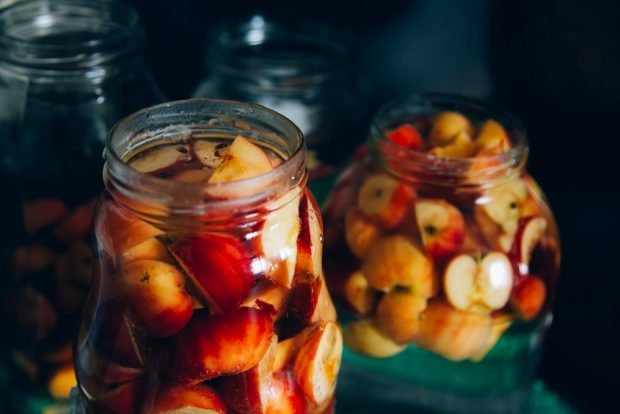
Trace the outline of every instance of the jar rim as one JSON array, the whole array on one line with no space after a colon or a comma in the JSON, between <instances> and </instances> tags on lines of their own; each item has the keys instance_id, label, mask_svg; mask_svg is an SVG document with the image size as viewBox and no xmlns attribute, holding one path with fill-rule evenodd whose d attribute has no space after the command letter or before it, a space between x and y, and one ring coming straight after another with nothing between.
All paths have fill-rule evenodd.
<instances>
[{"instance_id":1,"label":"jar rim","mask_svg":"<svg viewBox=\"0 0 620 414\"><path fill-rule=\"evenodd\" d=\"M6 61L12 64L35 69L60 70L64 71L88 68L117 59L135 51L142 44L143 34L139 17L134 8L120 2L76 0L38 0L29 2L17 2L0 11L0 55Z\"/></svg>"},{"instance_id":2,"label":"jar rim","mask_svg":"<svg viewBox=\"0 0 620 414\"><path fill-rule=\"evenodd\" d=\"M406 174L414 178L419 175L423 176L425 181L448 185L463 184L476 185L487 184L521 169L526 163L529 150L525 126L517 116L503 107L481 100L454 94L440 93L423 93L393 100L382 106L372 119L368 139L368 147L376 149L378 162L396 175ZM438 156L406 148L388 139L384 132L401 124L412 121L421 116L427 117L442 111L456 111L481 122L488 119L494 119L506 129L512 144L510 150L496 154L490 154L467 158Z\"/></svg>"},{"instance_id":3,"label":"jar rim","mask_svg":"<svg viewBox=\"0 0 620 414\"><path fill-rule=\"evenodd\" d=\"M119 121L111 130L106 141L104 175L104 182L112 196L127 206L129 200L133 210L139 214L155 219L161 219L171 213L177 216L201 217L207 222L225 213L245 211L261 207L267 202L306 180L305 147L302 133L296 125L283 115L257 104L218 99L195 98L169 102L145 108ZM219 183L174 181L139 171L129 166L126 161L151 139L155 143L162 135L172 140L190 136L199 131L206 131L210 129L232 131L236 122L241 125L244 136L261 141L279 145L279 151L287 151L287 158L272 170L264 174L251 178ZM244 194L239 197L224 198L212 195L223 194ZM257 120L255 125L242 125L252 119ZM230 117L231 125L222 125L217 122L228 122ZM120 151L122 145L124 153ZM282 141L276 142L279 137Z\"/></svg>"},{"instance_id":4,"label":"jar rim","mask_svg":"<svg viewBox=\"0 0 620 414\"><path fill-rule=\"evenodd\" d=\"M268 89L283 92L295 92L312 85L318 85L340 79L353 65L353 36L343 28L313 21L297 21L293 24L284 20L261 14L256 14L247 18L229 21L219 25L212 31L207 53L208 65L213 72L240 80L257 89Z\"/></svg>"}]
</instances>

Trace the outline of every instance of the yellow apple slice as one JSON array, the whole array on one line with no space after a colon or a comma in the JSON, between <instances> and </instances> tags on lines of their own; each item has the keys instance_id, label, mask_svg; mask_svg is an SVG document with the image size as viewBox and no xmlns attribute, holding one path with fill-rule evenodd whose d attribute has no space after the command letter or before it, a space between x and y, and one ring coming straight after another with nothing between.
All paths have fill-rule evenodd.
<instances>
[{"instance_id":1,"label":"yellow apple slice","mask_svg":"<svg viewBox=\"0 0 620 414\"><path fill-rule=\"evenodd\" d=\"M217 183L233 181L252 178L266 173L272 170L273 168L268 156L260 147L249 140L241 136L237 136L230 147L222 162L216 168L209 180L210 183Z\"/></svg>"},{"instance_id":2,"label":"yellow apple slice","mask_svg":"<svg viewBox=\"0 0 620 414\"><path fill-rule=\"evenodd\" d=\"M458 133L451 142L443 146L436 146L429 150L428 153L439 157L445 157L464 158L473 156L476 150L476 147L472 140L470 135L467 132L463 131Z\"/></svg>"},{"instance_id":3,"label":"yellow apple slice","mask_svg":"<svg viewBox=\"0 0 620 414\"><path fill-rule=\"evenodd\" d=\"M461 132L465 132L470 135L472 134L472 126L468 118L457 112L448 111L440 113L434 117L432 127L428 137L430 145L434 146L447 144L453 140L455 136Z\"/></svg>"},{"instance_id":4,"label":"yellow apple slice","mask_svg":"<svg viewBox=\"0 0 620 414\"><path fill-rule=\"evenodd\" d=\"M226 142L206 140L198 140L193 143L194 151L199 161L204 165L212 169L217 168L222 162L230 149L230 142Z\"/></svg>"},{"instance_id":5,"label":"yellow apple slice","mask_svg":"<svg viewBox=\"0 0 620 414\"><path fill-rule=\"evenodd\" d=\"M183 154L184 156L184 152L180 151L178 146L172 145L167 145L152 149L139 154L132 158L129 162L130 167L140 172L149 173L166 168L176 163Z\"/></svg>"},{"instance_id":6,"label":"yellow apple slice","mask_svg":"<svg viewBox=\"0 0 620 414\"><path fill-rule=\"evenodd\" d=\"M357 321L348 323L344 332L344 343L353 350L361 354L377 358L386 358L397 354L401 352L405 349L406 345L399 345L390 338L377 327L374 322L369 319L363 319Z\"/></svg>"},{"instance_id":7,"label":"yellow apple slice","mask_svg":"<svg viewBox=\"0 0 620 414\"><path fill-rule=\"evenodd\" d=\"M374 308L377 301L377 292L371 287L366 278L360 271L353 272L344 282L343 292L347 302L356 313L360 315L368 315Z\"/></svg>"},{"instance_id":8,"label":"yellow apple slice","mask_svg":"<svg viewBox=\"0 0 620 414\"><path fill-rule=\"evenodd\" d=\"M500 123L491 119L484 122L480 129L475 141L477 153L477 155L489 155L502 153L510 149L510 141L507 133Z\"/></svg>"},{"instance_id":9,"label":"yellow apple slice","mask_svg":"<svg viewBox=\"0 0 620 414\"><path fill-rule=\"evenodd\" d=\"M363 213L355 207L348 210L345 217L345 238L350 250L359 258L364 258L376 240L380 237L381 233L380 229Z\"/></svg>"}]
</instances>

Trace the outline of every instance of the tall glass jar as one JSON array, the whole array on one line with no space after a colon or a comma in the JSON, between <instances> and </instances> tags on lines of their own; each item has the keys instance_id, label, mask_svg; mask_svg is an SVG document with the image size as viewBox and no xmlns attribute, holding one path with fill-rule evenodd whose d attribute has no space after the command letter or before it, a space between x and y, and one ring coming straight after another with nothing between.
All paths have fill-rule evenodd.
<instances>
[{"instance_id":1,"label":"tall glass jar","mask_svg":"<svg viewBox=\"0 0 620 414\"><path fill-rule=\"evenodd\" d=\"M343 395L354 395L361 386L367 398L350 398L372 408L372 401L398 411L410 407L448 413L523 413L527 408L529 390L535 375L542 337L551 320L551 304L557 279L560 255L558 234L554 219L541 190L525 170L528 147L523 126L512 114L489 104L454 96L430 95L409 98L386 105L374 118L365 155L360 156L341 174L324 206L326 241L326 279L343 313L345 350L341 388Z\"/></svg>"},{"instance_id":2,"label":"tall glass jar","mask_svg":"<svg viewBox=\"0 0 620 414\"><path fill-rule=\"evenodd\" d=\"M304 134L308 147L319 150L323 159L336 162L344 158L364 130L359 131L363 113L360 84L355 61L355 52L353 40L346 32L318 23L284 22L257 15L250 19L221 26L213 32L207 55L208 76L199 86L193 96L228 98L257 103L281 113L298 125Z\"/></svg>"},{"instance_id":3,"label":"tall glass jar","mask_svg":"<svg viewBox=\"0 0 620 414\"><path fill-rule=\"evenodd\" d=\"M96 271L79 333L75 363L81 395L91 412L172 412L178 409L205 409L215 413L240 412L331 413L342 348L342 336L322 272L322 223L319 209L306 184L305 150L301 131L285 117L258 105L218 100L188 100L143 109L118 123L109 136L104 171L105 190L95 212L95 231L98 249Z\"/></svg>"},{"instance_id":4,"label":"tall glass jar","mask_svg":"<svg viewBox=\"0 0 620 414\"><path fill-rule=\"evenodd\" d=\"M2 336L3 363L20 369L11 370L9 385L4 383L1 398L15 399L21 390L32 390L32 381L47 384L53 397L67 397L70 386L76 382L71 370L71 341L77 330L80 312L87 294L93 257L90 245L91 215L95 197L100 191L101 156L107 131L121 117L148 104L154 104L161 100L161 94L152 81L138 54L143 37L137 14L122 3L84 0L43 0L16 3L0 11L0 174L5 188L3 200L2 274L1 313L4 332Z\"/></svg>"}]
</instances>

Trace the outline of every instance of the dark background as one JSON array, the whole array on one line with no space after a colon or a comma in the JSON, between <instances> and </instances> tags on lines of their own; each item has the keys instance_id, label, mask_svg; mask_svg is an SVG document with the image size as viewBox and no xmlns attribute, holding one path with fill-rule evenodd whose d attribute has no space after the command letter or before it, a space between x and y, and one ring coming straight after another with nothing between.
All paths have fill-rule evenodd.
<instances>
[{"instance_id":1,"label":"dark background","mask_svg":"<svg viewBox=\"0 0 620 414\"><path fill-rule=\"evenodd\" d=\"M161 86L171 99L187 98L205 75L204 52L209 30L218 22L256 12L266 12L290 19L317 18L348 27L354 31L359 41L361 69L371 89L370 104L375 106L388 99L415 92L436 91L460 93L492 100L510 109L523 119L528 129L531 151L528 168L545 190L556 216L562 236L563 256L562 272L555 305L555 319L546 339L540 374L547 384L581 412L592 413L618 412L620 357L620 181L618 152L620 136L620 8L614 0L590 2L571 0L516 1L508 2L485 0L457 1L442 0L406 1L394 0L342 2L336 0L268 1L132 0L139 10L146 28L145 57Z\"/></svg>"}]
</instances>

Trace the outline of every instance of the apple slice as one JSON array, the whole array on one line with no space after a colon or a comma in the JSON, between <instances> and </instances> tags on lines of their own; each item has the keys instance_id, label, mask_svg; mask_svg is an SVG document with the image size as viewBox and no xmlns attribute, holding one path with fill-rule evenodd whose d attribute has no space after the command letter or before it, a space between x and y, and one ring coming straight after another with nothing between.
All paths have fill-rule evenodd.
<instances>
[{"instance_id":1,"label":"apple slice","mask_svg":"<svg viewBox=\"0 0 620 414\"><path fill-rule=\"evenodd\" d=\"M239 180L252 178L267 173L273 169L271 162L265 152L257 145L251 142L250 140L239 135L233 141L224 157L224 159L217 167L209 179L209 183L219 183Z\"/></svg>"},{"instance_id":2,"label":"apple slice","mask_svg":"<svg viewBox=\"0 0 620 414\"><path fill-rule=\"evenodd\" d=\"M58 222L69 214L69 210L65 204L60 200L56 199L41 198L23 202L22 206L23 222L26 233L31 234L35 233L44 228Z\"/></svg>"},{"instance_id":3,"label":"apple slice","mask_svg":"<svg viewBox=\"0 0 620 414\"><path fill-rule=\"evenodd\" d=\"M500 313L496 315L492 315L492 322L491 333L485 344L483 346L477 353L470 357L471 360L475 362L481 362L493 348L505 332L507 331L514 321L514 317L505 313Z\"/></svg>"},{"instance_id":4,"label":"apple slice","mask_svg":"<svg viewBox=\"0 0 620 414\"><path fill-rule=\"evenodd\" d=\"M205 310L197 310L189 324L177 335L173 339L171 346L169 366L167 372L168 376L176 382L184 384L202 382L219 376L236 374L249 370L260 362L270 345L274 334L271 314L266 310L243 307L235 310L226 315L211 315Z\"/></svg>"},{"instance_id":5,"label":"apple slice","mask_svg":"<svg viewBox=\"0 0 620 414\"><path fill-rule=\"evenodd\" d=\"M180 331L189 321L193 312L193 302L191 296L184 290L185 276L174 266L164 262L153 260L139 260L127 264L122 267L122 274L119 280L121 292L125 298L132 317L136 324L148 334L155 337L164 337L172 335Z\"/></svg>"},{"instance_id":6,"label":"apple slice","mask_svg":"<svg viewBox=\"0 0 620 414\"><path fill-rule=\"evenodd\" d=\"M353 254L360 258L364 258L374 243L381 236L381 230L374 224L372 220L363 213L358 208L354 207L347 211L345 218L345 236L347 244Z\"/></svg>"},{"instance_id":7,"label":"apple slice","mask_svg":"<svg viewBox=\"0 0 620 414\"><path fill-rule=\"evenodd\" d=\"M511 262L505 254L498 252L490 252L479 263L471 256L463 254L452 259L446 268L444 276L444 290L448 300L455 308L465 311L481 313L489 313L494 310L503 308L508 302L513 284L513 271Z\"/></svg>"},{"instance_id":8,"label":"apple slice","mask_svg":"<svg viewBox=\"0 0 620 414\"><path fill-rule=\"evenodd\" d=\"M304 414L308 412L306 405L306 401L303 394L290 371L284 371L278 373L273 376L271 384L266 393L265 414Z\"/></svg>"},{"instance_id":9,"label":"apple slice","mask_svg":"<svg viewBox=\"0 0 620 414\"><path fill-rule=\"evenodd\" d=\"M511 307L515 310L518 316L525 321L529 321L535 318L540 312L544 306L546 299L546 287L543 281L538 277L531 275L527 277L514 287L510 300Z\"/></svg>"},{"instance_id":10,"label":"apple slice","mask_svg":"<svg viewBox=\"0 0 620 414\"><path fill-rule=\"evenodd\" d=\"M295 281L288 300L289 312L305 324L313 324L320 321L336 321L336 311L327 288L323 274L317 278L306 273L297 273L295 277Z\"/></svg>"},{"instance_id":11,"label":"apple slice","mask_svg":"<svg viewBox=\"0 0 620 414\"><path fill-rule=\"evenodd\" d=\"M232 408L233 411L243 413L263 413L267 404L267 397L268 389L271 385L273 368L276 352L276 346L279 339L274 335L268 349L265 354L257 365L249 370L239 374L220 378L217 383L217 388L228 407Z\"/></svg>"},{"instance_id":12,"label":"apple slice","mask_svg":"<svg viewBox=\"0 0 620 414\"><path fill-rule=\"evenodd\" d=\"M371 248L362 265L362 272L366 277L373 288L388 292L396 286L402 286L411 288L415 295L425 299L434 295L437 289L432 262L423 251L406 237L398 235L382 237Z\"/></svg>"},{"instance_id":13,"label":"apple slice","mask_svg":"<svg viewBox=\"0 0 620 414\"><path fill-rule=\"evenodd\" d=\"M348 305L359 315L367 315L373 311L377 302L378 296L378 292L373 289L368 282L368 281L361 271L355 271L344 281L343 292L344 297Z\"/></svg>"},{"instance_id":14,"label":"apple slice","mask_svg":"<svg viewBox=\"0 0 620 414\"><path fill-rule=\"evenodd\" d=\"M456 252L460 247L463 242L465 234L465 225L463 217L459 210L454 206L444 200L438 199L420 199L415 204L416 219L425 249L433 259L439 260Z\"/></svg>"},{"instance_id":15,"label":"apple slice","mask_svg":"<svg viewBox=\"0 0 620 414\"><path fill-rule=\"evenodd\" d=\"M510 148L510 140L507 133L500 123L494 120L489 119L481 126L475 141L476 145L477 155L488 155L499 154L508 151Z\"/></svg>"},{"instance_id":16,"label":"apple slice","mask_svg":"<svg viewBox=\"0 0 620 414\"><path fill-rule=\"evenodd\" d=\"M106 252L112 256L121 255L133 247L153 237L162 235L163 231L135 217L114 204L112 201L102 202L101 212L96 222L96 232L98 241Z\"/></svg>"},{"instance_id":17,"label":"apple slice","mask_svg":"<svg viewBox=\"0 0 620 414\"><path fill-rule=\"evenodd\" d=\"M304 329L296 335L292 337L277 343L275 350L275 355L272 369L274 373L281 371L293 363L300 349L307 341L309 336L315 332L319 327L317 323Z\"/></svg>"},{"instance_id":18,"label":"apple slice","mask_svg":"<svg viewBox=\"0 0 620 414\"><path fill-rule=\"evenodd\" d=\"M377 327L374 322L369 319L363 319L357 321L348 323L344 331L344 343L352 350L361 354L377 358L386 358L397 354L403 351L406 346L397 344Z\"/></svg>"},{"instance_id":19,"label":"apple slice","mask_svg":"<svg viewBox=\"0 0 620 414\"><path fill-rule=\"evenodd\" d=\"M163 145L158 147L147 150L136 155L128 161L128 165L139 172L155 174L160 171L172 166L185 156L187 155L188 149L186 145Z\"/></svg>"},{"instance_id":20,"label":"apple slice","mask_svg":"<svg viewBox=\"0 0 620 414\"><path fill-rule=\"evenodd\" d=\"M266 280L260 282L253 288L248 297L242 304L242 306L260 309L265 308L272 314L274 320L278 320L283 314L286 308L286 301L289 291L285 288L279 285Z\"/></svg>"},{"instance_id":21,"label":"apple slice","mask_svg":"<svg viewBox=\"0 0 620 414\"><path fill-rule=\"evenodd\" d=\"M92 228L93 211L94 207L94 202L90 202L74 209L72 213L58 224L55 227L53 231L53 236L58 240L64 243L69 243L78 239L82 239L89 234Z\"/></svg>"},{"instance_id":22,"label":"apple slice","mask_svg":"<svg viewBox=\"0 0 620 414\"><path fill-rule=\"evenodd\" d=\"M56 399L69 399L70 393L72 388L77 386L77 382L72 364L67 364L56 369L48 381L48 386L47 388L51 396Z\"/></svg>"},{"instance_id":23,"label":"apple slice","mask_svg":"<svg viewBox=\"0 0 620 414\"><path fill-rule=\"evenodd\" d=\"M196 156L203 165L211 169L217 168L223 161L230 149L231 142L227 142L207 140L195 140L193 143L193 149Z\"/></svg>"},{"instance_id":24,"label":"apple slice","mask_svg":"<svg viewBox=\"0 0 620 414\"><path fill-rule=\"evenodd\" d=\"M287 288L291 287L298 257L298 238L300 234L300 219L299 214L300 204L300 190L296 187L268 206L269 212L266 216L258 236L258 248L267 264L265 272L267 277L273 281Z\"/></svg>"},{"instance_id":25,"label":"apple slice","mask_svg":"<svg viewBox=\"0 0 620 414\"><path fill-rule=\"evenodd\" d=\"M436 146L427 152L430 154L439 157L465 158L470 157L476 152L476 147L472 140L470 135L467 132L463 131L457 134L449 143L442 146Z\"/></svg>"},{"instance_id":26,"label":"apple slice","mask_svg":"<svg viewBox=\"0 0 620 414\"><path fill-rule=\"evenodd\" d=\"M429 143L434 146L447 144L451 142L457 134L464 132L471 135L473 131L472 125L467 117L457 112L449 111L444 111L433 117L431 130L428 137Z\"/></svg>"},{"instance_id":27,"label":"apple slice","mask_svg":"<svg viewBox=\"0 0 620 414\"><path fill-rule=\"evenodd\" d=\"M168 252L166 245L157 238L153 237L146 240L131 248L122 254L121 259L124 264L139 260L156 260L172 264L173 262Z\"/></svg>"},{"instance_id":28,"label":"apple slice","mask_svg":"<svg viewBox=\"0 0 620 414\"><path fill-rule=\"evenodd\" d=\"M374 219L383 227L387 229L393 228L399 224L402 219L406 216L410 202L415 195L412 189L386 174L376 174L366 178L359 191L357 204L360 210L368 216Z\"/></svg>"},{"instance_id":29,"label":"apple slice","mask_svg":"<svg viewBox=\"0 0 620 414\"><path fill-rule=\"evenodd\" d=\"M317 277L322 273L323 232L323 225L319 207L314 197L310 191L306 190L303 195L299 207L300 228L297 240L297 252L296 271L310 274Z\"/></svg>"},{"instance_id":30,"label":"apple slice","mask_svg":"<svg viewBox=\"0 0 620 414\"><path fill-rule=\"evenodd\" d=\"M491 334L491 317L487 314L464 312L456 309L442 301L434 301L429 303L420 320L420 327L413 340L416 345L454 361L460 361L471 357L481 350Z\"/></svg>"},{"instance_id":31,"label":"apple slice","mask_svg":"<svg viewBox=\"0 0 620 414\"><path fill-rule=\"evenodd\" d=\"M228 411L226 406L217 393L210 387L203 384L198 385L178 386L173 385L164 387L158 390L152 409L150 412L154 414L226 414Z\"/></svg>"},{"instance_id":32,"label":"apple slice","mask_svg":"<svg viewBox=\"0 0 620 414\"><path fill-rule=\"evenodd\" d=\"M489 244L495 249L508 252L513 242L514 236L517 230L521 207L528 197L527 187L521 179L515 179L506 184L487 190L484 194L477 202L474 212L475 219L483 235Z\"/></svg>"},{"instance_id":33,"label":"apple slice","mask_svg":"<svg viewBox=\"0 0 620 414\"><path fill-rule=\"evenodd\" d=\"M197 183L205 181L211 176L211 171L207 170L199 169L187 169L189 170L184 170L170 177L171 180L180 182L193 183Z\"/></svg>"},{"instance_id":34,"label":"apple slice","mask_svg":"<svg viewBox=\"0 0 620 414\"><path fill-rule=\"evenodd\" d=\"M182 237L167 247L169 251L193 281L195 286L209 303L215 312L224 313L234 310L247 298L254 282L254 277L251 267L251 255L242 242L230 236L222 234L210 233L211 234L190 235Z\"/></svg>"},{"instance_id":35,"label":"apple slice","mask_svg":"<svg viewBox=\"0 0 620 414\"><path fill-rule=\"evenodd\" d=\"M401 125L396 129L391 131L386 134L387 138L393 142L405 148L412 150L417 151L421 150L424 144L422 137L420 133L416 127L410 124L406 123Z\"/></svg>"},{"instance_id":36,"label":"apple slice","mask_svg":"<svg viewBox=\"0 0 620 414\"><path fill-rule=\"evenodd\" d=\"M419 329L419 322L422 311L426 308L427 304L426 300L413 295L409 290L397 288L384 295L379 302L377 309L377 315L376 324L395 342L399 344L405 344L413 338Z\"/></svg>"},{"instance_id":37,"label":"apple slice","mask_svg":"<svg viewBox=\"0 0 620 414\"><path fill-rule=\"evenodd\" d=\"M342 357L343 345L342 333L339 326L332 322L327 322L307 338L307 342L300 348L293 365L293 372L297 383L308 398L315 403L319 405L332 397L335 390L337 376L339 371Z\"/></svg>"},{"instance_id":38,"label":"apple slice","mask_svg":"<svg viewBox=\"0 0 620 414\"><path fill-rule=\"evenodd\" d=\"M537 244L541 241L547 228L547 220L542 217L536 217L532 216L520 220L519 227L515 236L510 253L511 258L516 262L520 273L523 275L529 274L529 265L532 253Z\"/></svg>"}]
</instances>

